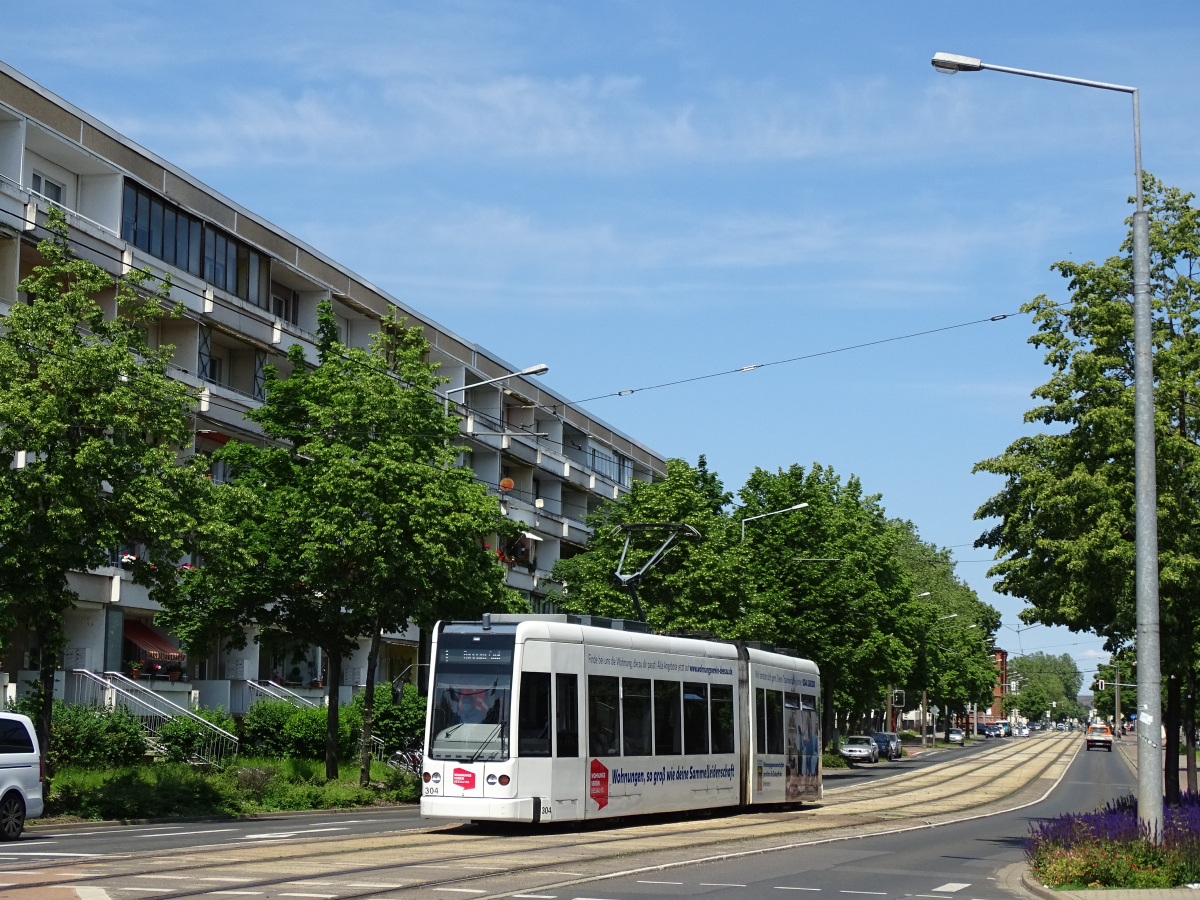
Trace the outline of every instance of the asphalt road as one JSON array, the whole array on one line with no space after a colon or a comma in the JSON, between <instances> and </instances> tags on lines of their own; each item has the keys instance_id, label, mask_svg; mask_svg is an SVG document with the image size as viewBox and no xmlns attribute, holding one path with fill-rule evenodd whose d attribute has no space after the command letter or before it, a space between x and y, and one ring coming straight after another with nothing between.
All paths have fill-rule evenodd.
<instances>
[{"instance_id":1,"label":"asphalt road","mask_svg":"<svg viewBox=\"0 0 1200 900\"><path fill-rule=\"evenodd\" d=\"M311 838L377 834L427 826L434 823L421 819L417 806L375 810L321 811L299 815L292 814L251 819L145 825L112 826L27 832L18 843L0 845L0 864L20 859L48 861L57 858L66 859L209 846L263 842L303 841Z\"/></svg>"},{"instance_id":2,"label":"asphalt road","mask_svg":"<svg viewBox=\"0 0 1200 900\"><path fill-rule=\"evenodd\" d=\"M1023 844L1032 822L1067 812L1089 810L1134 789L1133 775L1116 753L1081 752L1056 790L1044 801L1020 811L940 827L770 853L715 863L678 868L585 885L586 890L527 895L548 900L637 900L699 896L719 900L775 900L821 893L826 900L937 898L941 900L1012 900L997 884L997 871L1023 858Z\"/></svg>"},{"instance_id":3,"label":"asphalt road","mask_svg":"<svg viewBox=\"0 0 1200 900\"><path fill-rule=\"evenodd\" d=\"M377 834L443 824L432 820L421 820L417 806L378 810L324 811L241 820L118 826L104 825L28 831L18 844L0 846L0 864L24 860L85 859L90 857L269 841L273 842L302 841L320 837L345 837ZM961 750L939 751L894 761L860 765L848 769L824 771L825 790L834 791L960 758L997 746L998 740L978 741Z\"/></svg>"}]
</instances>

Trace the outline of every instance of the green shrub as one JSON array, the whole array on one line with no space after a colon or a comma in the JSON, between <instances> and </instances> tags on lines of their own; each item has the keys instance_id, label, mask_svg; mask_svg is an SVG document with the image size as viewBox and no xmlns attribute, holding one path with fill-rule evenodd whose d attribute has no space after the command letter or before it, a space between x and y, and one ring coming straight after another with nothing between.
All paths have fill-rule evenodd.
<instances>
[{"instance_id":1,"label":"green shrub","mask_svg":"<svg viewBox=\"0 0 1200 900\"><path fill-rule=\"evenodd\" d=\"M296 707L286 701L277 701L263 700L253 704L242 719L242 738L246 748L261 756L281 758L288 754L289 744L285 733L287 724L298 711Z\"/></svg>"},{"instance_id":2,"label":"green shrub","mask_svg":"<svg viewBox=\"0 0 1200 900\"><path fill-rule=\"evenodd\" d=\"M295 714L287 720L283 731L286 747L285 752L287 756L300 759L323 759L325 755L328 710L324 707L304 707L296 710ZM358 758L358 744L361 733L361 715L351 706L341 706L339 713L338 759L351 760Z\"/></svg>"},{"instance_id":3,"label":"green shrub","mask_svg":"<svg viewBox=\"0 0 1200 900\"><path fill-rule=\"evenodd\" d=\"M382 739L387 750L391 752L401 748L412 738L423 735L425 726L426 701L413 685L405 684L402 689L399 704L395 703L392 686L385 683L376 685L373 717L372 734ZM366 696L365 691L354 696L351 706L361 722Z\"/></svg>"},{"instance_id":4,"label":"green shrub","mask_svg":"<svg viewBox=\"0 0 1200 900\"><path fill-rule=\"evenodd\" d=\"M51 732L47 756L52 773L69 766L105 767L130 765L139 761L147 750L145 731L139 721L123 709L112 709L65 703L56 699L52 709ZM30 708L22 714L37 711Z\"/></svg>"},{"instance_id":5,"label":"green shrub","mask_svg":"<svg viewBox=\"0 0 1200 900\"><path fill-rule=\"evenodd\" d=\"M164 749L166 758L169 762L180 763L189 761L201 754L207 741L213 732L200 721L191 717L179 716L163 723L158 730L158 742ZM230 732L234 726L233 721L223 709L215 710L197 710L194 714L199 718Z\"/></svg>"},{"instance_id":6,"label":"green shrub","mask_svg":"<svg viewBox=\"0 0 1200 900\"><path fill-rule=\"evenodd\" d=\"M843 769L848 768L848 763L838 753L823 753L822 758L822 767L828 769Z\"/></svg>"}]
</instances>

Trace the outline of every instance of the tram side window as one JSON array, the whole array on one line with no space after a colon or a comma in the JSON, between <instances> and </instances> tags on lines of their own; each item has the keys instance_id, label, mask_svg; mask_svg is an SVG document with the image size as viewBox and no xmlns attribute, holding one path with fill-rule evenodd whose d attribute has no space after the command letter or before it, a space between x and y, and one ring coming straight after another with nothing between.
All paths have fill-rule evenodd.
<instances>
[{"instance_id":1,"label":"tram side window","mask_svg":"<svg viewBox=\"0 0 1200 900\"><path fill-rule=\"evenodd\" d=\"M784 754L783 718L783 691L766 690L767 754Z\"/></svg>"},{"instance_id":2,"label":"tram side window","mask_svg":"<svg viewBox=\"0 0 1200 900\"><path fill-rule=\"evenodd\" d=\"M766 732L766 690L761 688L755 690L756 740L756 753L763 754L767 753Z\"/></svg>"},{"instance_id":3,"label":"tram side window","mask_svg":"<svg viewBox=\"0 0 1200 900\"><path fill-rule=\"evenodd\" d=\"M589 753L592 757L604 756L620 756L621 748L619 681L618 677L588 675Z\"/></svg>"},{"instance_id":4,"label":"tram side window","mask_svg":"<svg viewBox=\"0 0 1200 900\"><path fill-rule=\"evenodd\" d=\"M710 685L711 753L735 753L734 726L733 685Z\"/></svg>"},{"instance_id":5,"label":"tram side window","mask_svg":"<svg viewBox=\"0 0 1200 900\"><path fill-rule=\"evenodd\" d=\"M801 707L800 694L789 692L784 692L784 705L785 709L800 709Z\"/></svg>"},{"instance_id":6,"label":"tram side window","mask_svg":"<svg viewBox=\"0 0 1200 900\"><path fill-rule=\"evenodd\" d=\"M561 757L578 757L579 735L577 680L578 676L574 674L556 674L556 739L557 745L556 756Z\"/></svg>"},{"instance_id":7,"label":"tram side window","mask_svg":"<svg viewBox=\"0 0 1200 900\"><path fill-rule=\"evenodd\" d=\"M654 680L655 755L680 755L682 751L681 695L680 682Z\"/></svg>"},{"instance_id":8,"label":"tram side window","mask_svg":"<svg viewBox=\"0 0 1200 900\"><path fill-rule=\"evenodd\" d=\"M817 708L817 697L814 695L801 695L802 708L805 710L810 710L815 711Z\"/></svg>"},{"instance_id":9,"label":"tram side window","mask_svg":"<svg viewBox=\"0 0 1200 900\"><path fill-rule=\"evenodd\" d=\"M518 740L518 755L524 757L551 757L550 713L551 709L550 674L538 672L521 672L521 685Z\"/></svg>"},{"instance_id":10,"label":"tram side window","mask_svg":"<svg viewBox=\"0 0 1200 900\"><path fill-rule=\"evenodd\" d=\"M683 714L684 752L689 755L705 755L709 754L708 685L701 683L685 683L683 685Z\"/></svg>"},{"instance_id":11,"label":"tram side window","mask_svg":"<svg viewBox=\"0 0 1200 900\"><path fill-rule=\"evenodd\" d=\"M652 743L651 680L624 678L622 685L624 756L648 756L653 754Z\"/></svg>"}]
</instances>

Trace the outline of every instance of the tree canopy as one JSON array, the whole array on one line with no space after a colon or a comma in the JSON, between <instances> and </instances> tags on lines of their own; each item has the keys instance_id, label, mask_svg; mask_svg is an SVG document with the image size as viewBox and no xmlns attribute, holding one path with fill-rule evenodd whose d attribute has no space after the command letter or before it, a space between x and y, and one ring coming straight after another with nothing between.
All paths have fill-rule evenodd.
<instances>
[{"instance_id":1,"label":"tree canopy","mask_svg":"<svg viewBox=\"0 0 1200 900\"><path fill-rule=\"evenodd\" d=\"M37 245L41 261L18 287L25 295L0 322L0 635L25 626L37 635L42 702L37 724L42 748L47 748L54 672L65 646L64 615L77 599L66 575L105 566L121 545L132 549L134 581L152 586L157 572L170 581L196 513L198 478L195 464L181 464L177 455L191 444L191 395L187 386L166 376L173 347L147 345L147 328L171 309L169 282L152 291L148 272L134 271L118 279L71 251L64 214L52 206L46 223L51 235Z\"/></svg>"},{"instance_id":2,"label":"tree canopy","mask_svg":"<svg viewBox=\"0 0 1200 900\"><path fill-rule=\"evenodd\" d=\"M515 527L501 516L498 503L466 468L454 466L458 425L433 389L440 383L435 366L424 361L429 346L418 329L404 329L402 321L388 320L368 351L340 343L331 306L327 301L319 307L318 364L310 370L301 346L289 350L290 375L282 379L273 368L267 371L265 403L247 415L273 440L266 447L232 440L215 455L231 464L232 481L212 488L210 514L199 532L203 565L188 572L178 593L166 604L165 622L194 643L222 633L233 642L245 641L243 625L257 624L261 641L276 635L320 647L327 658L330 697L336 699L343 659L368 635L375 654L379 633L401 631L413 621L427 628L442 616L468 617L525 606L505 585L505 571L485 544L488 535L515 533ZM328 704L327 776L337 775L338 703Z\"/></svg>"}]
</instances>

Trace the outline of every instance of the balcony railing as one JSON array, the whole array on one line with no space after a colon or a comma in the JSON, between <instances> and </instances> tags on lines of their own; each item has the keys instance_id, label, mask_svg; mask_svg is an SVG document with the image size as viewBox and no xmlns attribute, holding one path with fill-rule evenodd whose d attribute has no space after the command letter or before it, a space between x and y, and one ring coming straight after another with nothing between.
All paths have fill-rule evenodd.
<instances>
[{"instance_id":1,"label":"balcony railing","mask_svg":"<svg viewBox=\"0 0 1200 900\"><path fill-rule=\"evenodd\" d=\"M0 187L4 192L23 200L25 194L40 207L44 209L51 205L63 211L69 218L81 221L114 237L119 239L119 234L114 230L84 215L62 203L24 186L12 179L0 174Z\"/></svg>"}]
</instances>

